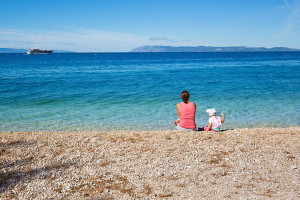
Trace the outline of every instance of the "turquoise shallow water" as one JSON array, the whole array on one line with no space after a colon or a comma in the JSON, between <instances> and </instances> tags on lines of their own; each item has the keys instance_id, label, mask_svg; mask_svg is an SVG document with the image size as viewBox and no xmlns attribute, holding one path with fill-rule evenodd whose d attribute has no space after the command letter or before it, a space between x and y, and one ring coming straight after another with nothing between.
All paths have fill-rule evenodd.
<instances>
[{"instance_id":1,"label":"turquoise shallow water","mask_svg":"<svg viewBox=\"0 0 300 200\"><path fill-rule=\"evenodd\" d=\"M197 104L196 122L199 127L205 125L209 119L204 110L214 107L219 112L226 113L226 121L222 128L296 126L300 126L300 52L277 52L257 53L250 53L102 53L92 54L84 53L41 55L9 54L0 54L0 131L100 131L124 129L135 130L170 130L174 129L173 121L177 118L176 109L176 103L180 102L180 92L187 89L191 95L190 100Z\"/></svg>"}]
</instances>

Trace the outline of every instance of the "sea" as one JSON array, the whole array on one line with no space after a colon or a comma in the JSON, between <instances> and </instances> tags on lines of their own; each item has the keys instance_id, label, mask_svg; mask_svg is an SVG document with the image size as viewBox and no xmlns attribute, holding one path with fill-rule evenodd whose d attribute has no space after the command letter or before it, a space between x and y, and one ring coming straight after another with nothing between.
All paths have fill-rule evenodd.
<instances>
[{"instance_id":1,"label":"sea","mask_svg":"<svg viewBox=\"0 0 300 200\"><path fill-rule=\"evenodd\" d=\"M196 123L199 128L208 124L208 115L205 111L209 108L215 108L218 115L225 113L225 122L221 128L225 129L263 127L288 127L300 125L300 52L201 52L189 53L54 53L50 55L0 54L0 132L21 131L103 131L126 130L142 131L159 130L175 130L174 122L177 118L176 104L181 102L180 93L186 89L190 94L190 101L197 104L196 117Z\"/></svg>"}]
</instances>

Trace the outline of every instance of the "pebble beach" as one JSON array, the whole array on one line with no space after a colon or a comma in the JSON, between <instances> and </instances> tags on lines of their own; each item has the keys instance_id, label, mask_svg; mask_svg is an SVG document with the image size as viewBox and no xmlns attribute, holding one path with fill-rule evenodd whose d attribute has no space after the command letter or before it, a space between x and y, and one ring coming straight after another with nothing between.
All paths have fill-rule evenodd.
<instances>
[{"instance_id":1,"label":"pebble beach","mask_svg":"<svg viewBox=\"0 0 300 200\"><path fill-rule=\"evenodd\" d=\"M121 131L99 132L4 132L0 133L0 199L144 199L300 199L300 182L299 178L300 160L300 127L292 127L288 128L259 128L226 130L218 133L166 131Z\"/></svg>"}]
</instances>

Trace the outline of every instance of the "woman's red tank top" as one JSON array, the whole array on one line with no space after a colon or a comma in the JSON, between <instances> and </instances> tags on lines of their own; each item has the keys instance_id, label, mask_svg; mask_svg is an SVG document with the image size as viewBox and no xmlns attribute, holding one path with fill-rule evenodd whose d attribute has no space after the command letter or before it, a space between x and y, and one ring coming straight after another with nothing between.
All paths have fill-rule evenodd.
<instances>
[{"instance_id":1,"label":"woman's red tank top","mask_svg":"<svg viewBox=\"0 0 300 200\"><path fill-rule=\"evenodd\" d=\"M180 121L179 126L183 128L194 129L196 129L195 118L195 116L196 110L193 102L186 103L182 102L180 104L180 111L179 109L180 115Z\"/></svg>"}]
</instances>

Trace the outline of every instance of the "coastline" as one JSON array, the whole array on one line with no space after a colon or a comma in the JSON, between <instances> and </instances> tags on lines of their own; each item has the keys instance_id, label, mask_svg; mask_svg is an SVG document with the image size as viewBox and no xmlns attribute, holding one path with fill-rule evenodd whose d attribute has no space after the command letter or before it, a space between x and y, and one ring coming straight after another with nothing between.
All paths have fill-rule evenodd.
<instances>
[{"instance_id":1,"label":"coastline","mask_svg":"<svg viewBox=\"0 0 300 200\"><path fill-rule=\"evenodd\" d=\"M0 174L0 199L50 199L96 199L158 199L162 198L171 199L205 198L210 199L239 199L246 197L253 199L295 199L299 197L300 184L299 180L300 158L300 127L291 127L287 128L250 128L227 130L219 133L166 131L119 131L97 132L0 132L1 167Z\"/></svg>"}]
</instances>

